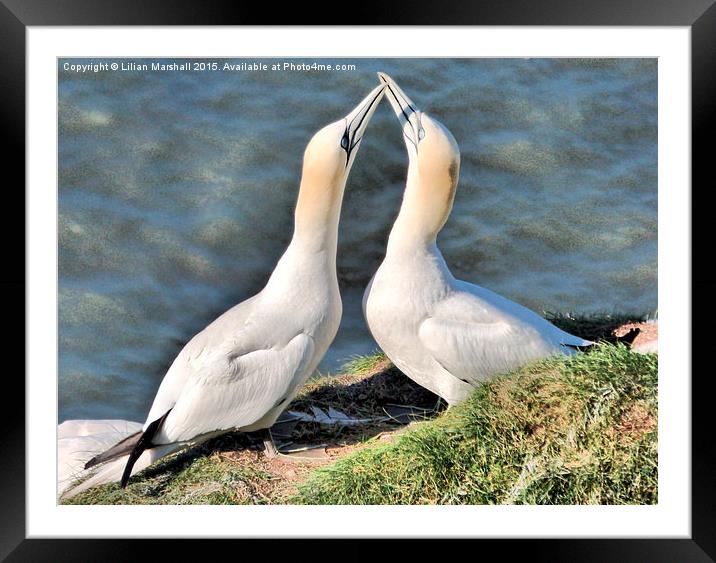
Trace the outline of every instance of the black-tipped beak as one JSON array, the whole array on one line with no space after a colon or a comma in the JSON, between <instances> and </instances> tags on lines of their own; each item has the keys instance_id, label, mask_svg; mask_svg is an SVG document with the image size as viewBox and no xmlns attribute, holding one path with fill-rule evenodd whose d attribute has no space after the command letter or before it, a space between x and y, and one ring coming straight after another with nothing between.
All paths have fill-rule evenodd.
<instances>
[{"instance_id":1,"label":"black-tipped beak","mask_svg":"<svg viewBox=\"0 0 716 563\"><path fill-rule=\"evenodd\" d=\"M346 167L350 162L350 157L358 147L370 120L384 94L385 88L385 83L373 89L356 107L352 112L345 117L346 129L341 144L342 148L346 151Z\"/></svg>"},{"instance_id":2,"label":"black-tipped beak","mask_svg":"<svg viewBox=\"0 0 716 563\"><path fill-rule=\"evenodd\" d=\"M379 79L386 88L386 95L397 117L401 123L409 154L412 147L417 155L419 144L425 133L421 123L421 113L410 99L395 82L391 77L382 72L378 72Z\"/></svg>"}]
</instances>

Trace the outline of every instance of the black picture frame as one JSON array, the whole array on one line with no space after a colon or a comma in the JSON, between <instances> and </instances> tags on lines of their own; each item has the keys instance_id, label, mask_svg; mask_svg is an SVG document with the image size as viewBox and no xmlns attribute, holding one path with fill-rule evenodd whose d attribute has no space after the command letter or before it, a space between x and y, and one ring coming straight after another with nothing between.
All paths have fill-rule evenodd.
<instances>
[{"instance_id":1,"label":"black picture frame","mask_svg":"<svg viewBox=\"0 0 716 563\"><path fill-rule=\"evenodd\" d=\"M258 3L151 0L114 2L107 0L0 0L0 122L7 146L3 152L5 179L4 194L7 220L0 223L7 256L15 258L14 266L4 268L0 284L5 297L6 325L12 328L5 340L7 356L24 359L25 332L9 320L21 306L20 294L25 292L24 248L10 252L24 220L24 195L17 185L25 182L25 35L27 26L122 25L257 25L265 24L326 25L520 25L629 26L689 26L692 32L692 210L695 214L708 212L708 206L693 204L713 181L708 175L713 156L706 135L713 136L716 93L716 0L608 0L588 2L571 0L509 0L466 3L455 0L441 0L438 6L426 2L403 4L394 1L364 2L327 9L302 3L275 5ZM478 540L511 557L525 557L532 561L716 561L716 497L714 483L716 471L709 390L710 373L692 369L692 531L690 539ZM2 444L0 463L0 558L10 561L132 561L159 550L163 560L188 560L213 553L217 546L210 540L125 540L25 539L25 386L18 370L6 370L3 377ZM709 319L714 308L712 294L716 286L716 277L708 260L692 262L692 300L699 300L699 318ZM386 548L362 542L352 548L325 545L326 553L353 560L373 558ZM711 254L712 232L692 214L693 257L699 257L698 249ZM242 553L266 553L266 540L222 540L223 547L240 557ZM278 548L286 556L315 559L318 555L305 550L301 540L284 540ZM401 557L426 556L424 541L400 542ZM709 335L692 327L692 350L705 349Z\"/></svg>"}]
</instances>

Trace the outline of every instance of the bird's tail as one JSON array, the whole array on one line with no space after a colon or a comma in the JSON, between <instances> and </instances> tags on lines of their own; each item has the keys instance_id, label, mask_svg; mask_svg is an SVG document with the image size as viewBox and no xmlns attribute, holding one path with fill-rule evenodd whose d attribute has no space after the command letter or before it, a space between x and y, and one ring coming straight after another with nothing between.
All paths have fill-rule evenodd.
<instances>
[{"instance_id":1,"label":"bird's tail","mask_svg":"<svg viewBox=\"0 0 716 563\"><path fill-rule=\"evenodd\" d=\"M141 457L144 451L149 450L156 446L151 441L172 410L171 408L161 417L151 422L135 441L131 446L124 471L121 477L121 487L124 488L127 486L130 476L134 473L133 468L138 459Z\"/></svg>"},{"instance_id":2,"label":"bird's tail","mask_svg":"<svg viewBox=\"0 0 716 563\"><path fill-rule=\"evenodd\" d=\"M631 350L634 341L641 331L639 328L632 328L625 334L621 336L612 335L612 336L603 338L598 341L602 342L606 342L613 345L622 344ZM583 352L587 352L593 349L595 342L584 341L588 343L584 345L580 345L563 342L562 345Z\"/></svg>"},{"instance_id":3,"label":"bird's tail","mask_svg":"<svg viewBox=\"0 0 716 563\"><path fill-rule=\"evenodd\" d=\"M62 494L61 500L68 499L92 487L99 485L122 480L121 479L129 458L129 453L114 457L99 467L97 471L89 478L77 485L69 489ZM161 458L185 447L186 443L175 443L173 444L163 445L144 450L141 455L137 458L131 470L131 476L144 469Z\"/></svg>"},{"instance_id":4,"label":"bird's tail","mask_svg":"<svg viewBox=\"0 0 716 563\"><path fill-rule=\"evenodd\" d=\"M84 469L89 469L96 465L110 461L119 457L125 456L133 450L141 437L143 431L139 431L122 440L107 450L95 456L85 463Z\"/></svg>"},{"instance_id":5,"label":"bird's tail","mask_svg":"<svg viewBox=\"0 0 716 563\"><path fill-rule=\"evenodd\" d=\"M631 328L627 333L621 336L616 336L615 340L615 344L618 343L624 344L627 348L631 348L634 341L641 331L639 328Z\"/></svg>"}]
</instances>

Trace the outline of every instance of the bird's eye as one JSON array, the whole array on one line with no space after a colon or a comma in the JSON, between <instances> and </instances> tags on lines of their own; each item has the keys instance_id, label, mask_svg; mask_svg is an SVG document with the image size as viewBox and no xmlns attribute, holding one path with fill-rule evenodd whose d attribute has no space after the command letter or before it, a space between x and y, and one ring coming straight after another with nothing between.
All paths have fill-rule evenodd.
<instances>
[{"instance_id":1,"label":"bird's eye","mask_svg":"<svg viewBox=\"0 0 716 563\"><path fill-rule=\"evenodd\" d=\"M422 140L425 136L425 131L421 126L418 131L418 136L419 140Z\"/></svg>"},{"instance_id":2,"label":"bird's eye","mask_svg":"<svg viewBox=\"0 0 716 563\"><path fill-rule=\"evenodd\" d=\"M341 140L341 147L345 150L347 150L349 146L349 142L348 131L346 131L343 136Z\"/></svg>"}]
</instances>

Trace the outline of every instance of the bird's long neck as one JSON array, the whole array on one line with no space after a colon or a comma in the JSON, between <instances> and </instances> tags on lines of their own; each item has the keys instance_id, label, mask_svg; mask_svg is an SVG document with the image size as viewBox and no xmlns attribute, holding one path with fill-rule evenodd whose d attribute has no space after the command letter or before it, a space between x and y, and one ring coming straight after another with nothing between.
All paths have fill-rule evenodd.
<instances>
[{"instance_id":1,"label":"bird's long neck","mask_svg":"<svg viewBox=\"0 0 716 563\"><path fill-rule=\"evenodd\" d=\"M303 253L324 253L332 258L334 264L337 250L338 229L344 189L346 180L339 180L333 185L326 186L309 177L302 180L295 212L295 225L291 246L299 250Z\"/></svg>"},{"instance_id":2,"label":"bird's long neck","mask_svg":"<svg viewBox=\"0 0 716 563\"><path fill-rule=\"evenodd\" d=\"M389 254L417 247L434 247L436 243L436 237L446 221L452 206L452 198L440 194L440 190L434 188L420 176L417 165L410 163L406 185L400 211L391 231L389 238L387 250Z\"/></svg>"},{"instance_id":3,"label":"bird's long neck","mask_svg":"<svg viewBox=\"0 0 716 563\"><path fill-rule=\"evenodd\" d=\"M297 290L305 292L306 288L325 289L338 292L336 260L339 217L342 203L343 185L333 189L306 182L305 177L302 181L295 213L295 227L291 242L276 266L264 290L265 295L283 301L287 295L294 295Z\"/></svg>"}]
</instances>

